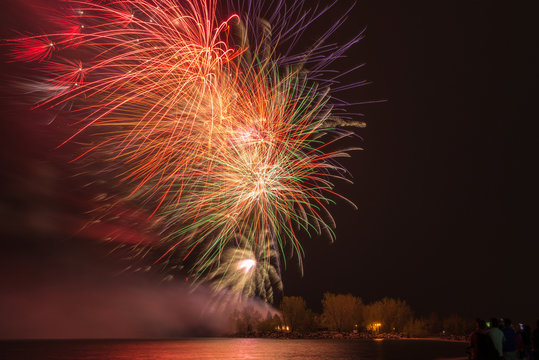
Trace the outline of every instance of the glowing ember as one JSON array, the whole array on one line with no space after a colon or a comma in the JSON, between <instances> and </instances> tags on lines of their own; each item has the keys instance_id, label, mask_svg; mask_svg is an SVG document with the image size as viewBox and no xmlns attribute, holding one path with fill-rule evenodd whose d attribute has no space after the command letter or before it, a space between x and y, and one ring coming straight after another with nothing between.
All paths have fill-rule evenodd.
<instances>
[{"instance_id":1,"label":"glowing ember","mask_svg":"<svg viewBox=\"0 0 539 360\"><path fill-rule=\"evenodd\" d=\"M238 270L244 270L245 273L247 273L256 265L256 261L252 259L247 259L239 261L238 268Z\"/></svg>"}]
</instances>

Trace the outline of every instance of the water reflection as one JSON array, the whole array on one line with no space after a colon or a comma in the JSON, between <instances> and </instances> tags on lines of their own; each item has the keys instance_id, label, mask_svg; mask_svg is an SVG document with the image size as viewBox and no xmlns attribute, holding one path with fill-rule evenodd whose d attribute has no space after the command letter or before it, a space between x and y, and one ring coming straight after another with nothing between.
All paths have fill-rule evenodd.
<instances>
[{"instance_id":1,"label":"water reflection","mask_svg":"<svg viewBox=\"0 0 539 360\"><path fill-rule=\"evenodd\" d=\"M0 342L2 358L14 360L30 360L34 359L69 360L75 359L88 360L106 359L113 360L150 360L225 359L246 359L259 360L282 359L298 360L303 359L327 360L348 359L375 360L401 360L411 359L415 360L443 358L463 358L465 344L461 343L426 341L410 341L326 340L289 340L267 339L187 339L181 340L146 341L132 340L83 340L61 341L22 341Z\"/></svg>"}]
</instances>

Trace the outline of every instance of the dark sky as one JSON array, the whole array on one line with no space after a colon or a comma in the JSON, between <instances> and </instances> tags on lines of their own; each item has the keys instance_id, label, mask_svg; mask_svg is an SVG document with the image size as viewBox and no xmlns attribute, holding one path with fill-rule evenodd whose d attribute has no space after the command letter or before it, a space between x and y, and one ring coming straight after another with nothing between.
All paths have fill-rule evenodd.
<instances>
[{"instance_id":1,"label":"dark sky","mask_svg":"<svg viewBox=\"0 0 539 360\"><path fill-rule=\"evenodd\" d=\"M529 147L523 139L522 131L537 115L528 109L537 94L537 70L527 66L537 59L537 40L527 41L530 34L537 34L537 27L524 8L495 8L492 1L359 1L340 36L345 36L367 25L366 37L349 54L351 61L366 62L367 66L356 73L354 79L372 80L373 84L347 95L349 99L388 99L386 103L362 106L368 126L359 132L365 151L355 154L347 164L355 179L355 185L337 187L360 207L357 213L342 203L334 209L337 222L337 241L330 246L325 239L306 240L305 276L301 278L291 271L285 273L286 295L304 295L316 307L323 291L350 292L370 301L386 296L405 298L419 314L434 311L446 314L454 312L467 316L507 316L529 320L539 317L538 246L536 231L530 232L529 193L524 187L524 169L529 166L523 156Z\"/></svg>"},{"instance_id":2,"label":"dark sky","mask_svg":"<svg viewBox=\"0 0 539 360\"><path fill-rule=\"evenodd\" d=\"M358 212L342 202L330 209L337 223L337 241L330 245L327 238L303 238L306 254L303 278L292 260L283 276L286 295L302 295L317 312L322 294L327 291L355 294L368 302L387 296L403 298L421 315L434 311L443 314L457 313L469 317L505 316L531 321L539 317L539 292L537 277L538 244L524 172L536 163L523 157L537 140L524 141L525 125L537 119L530 106L537 93L537 71L528 64L537 63L537 40L529 37L538 33L530 10L522 8L495 8L491 1L399 1L359 0L347 22L335 37L346 40L366 26L366 37L348 53L348 58L335 66L344 69L364 61L368 64L346 80L353 81L368 80L374 83L343 95L349 101L388 100L360 107L368 126L357 133L362 137L355 142L366 149L343 162L354 176L355 185L338 184L337 190L359 206ZM62 257L49 253L65 248L64 240L50 239L60 233L48 229L49 220L59 222L66 212L75 217L88 205L67 187L80 185L69 179L69 168L53 149L59 135L51 136L49 129L29 114L23 116L10 101L2 110L2 148L3 183L2 203L4 259L28 256L34 268L52 261L39 258ZM14 1L2 14L2 36L12 36L11 30L25 22L21 4ZM52 181L56 188L66 187L60 200L36 187L19 195L18 190L30 188L33 179ZM323 20L329 24L352 2L344 0ZM63 234L76 227L80 219L71 219ZM29 238L46 242L30 248L26 246ZM4 75L8 75L17 65L4 65ZM28 224L29 218L39 218L45 216L37 223ZM14 273L6 278L14 281L19 278ZM61 269L70 267L63 259Z\"/></svg>"}]
</instances>

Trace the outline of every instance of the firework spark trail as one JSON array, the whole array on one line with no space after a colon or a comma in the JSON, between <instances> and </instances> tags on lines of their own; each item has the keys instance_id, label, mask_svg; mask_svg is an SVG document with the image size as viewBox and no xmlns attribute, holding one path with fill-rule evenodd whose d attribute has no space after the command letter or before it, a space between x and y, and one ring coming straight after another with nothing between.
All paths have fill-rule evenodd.
<instances>
[{"instance_id":1,"label":"firework spark trail","mask_svg":"<svg viewBox=\"0 0 539 360\"><path fill-rule=\"evenodd\" d=\"M113 1L65 0L65 18L55 14L51 22L58 31L46 35L26 36L12 40L14 60L39 62L51 90L48 98L35 106L47 109L69 108L78 119L74 124L76 130L62 145L86 133L94 140L74 161L93 155L111 164L110 176L120 181L128 190L129 198L137 200L166 221L168 231L162 240L170 247L161 258L180 254L183 258L194 257L192 272L195 279L215 279L217 274L224 277L231 264L223 268L220 260L242 252L254 254L255 268L270 272L269 261L279 249L284 255L287 248L294 249L301 267L303 251L298 238L298 230L310 234L325 231L333 238L332 229L335 225L327 207L335 196L332 179L346 179L348 173L334 159L348 155L344 150L329 150L334 142L351 133L344 130L334 131L331 126L364 126L361 122L347 120L341 103L329 87L338 83L338 76L325 77L325 68L361 38L361 34L343 46L325 43L343 20L338 21L308 50L294 55L290 51L307 27L328 9L303 11L303 1L298 1L289 10L281 0L269 17L256 2L222 2L228 15L221 18L217 0L147 0ZM244 286L234 287L227 281L219 283L248 295L257 294ZM277 50L287 43L289 49L281 55ZM365 83L335 87L338 91Z\"/></svg>"},{"instance_id":2,"label":"firework spark trail","mask_svg":"<svg viewBox=\"0 0 539 360\"><path fill-rule=\"evenodd\" d=\"M270 303L274 302L280 293L282 293L283 286L280 275L278 252L274 249L267 251L259 247L257 251L252 248L252 242L249 238L241 237L236 237L234 246L228 246L219 259L215 258L213 260L219 262L216 264L207 264L212 270L205 276L205 281L212 282L214 287L219 291L230 293L236 297L243 295L252 297L257 296ZM206 269L198 271L205 273Z\"/></svg>"},{"instance_id":3,"label":"firework spark trail","mask_svg":"<svg viewBox=\"0 0 539 360\"><path fill-rule=\"evenodd\" d=\"M281 244L288 238L294 246L297 253L302 253L293 228L289 224L299 224L308 231L328 227L319 212L327 212L325 208L326 197L321 192L332 187L324 178L335 166L328 163L327 159L338 155L335 153L323 153L317 148L326 145L311 139L313 135L321 131L323 119L316 119L327 99L318 99L310 94L314 89L299 87L297 76L287 77L275 85L267 83L268 75L264 74L255 81L250 82L253 94L243 94L237 101L234 113L247 120L228 125L229 134L224 130L215 133L224 133L214 146L219 147L217 152L204 151L211 164L212 171L206 174L206 179L200 188L190 189L187 203L169 210L182 214L171 218L181 220L189 212L189 204L201 204L190 208L197 211L195 225L198 229L198 242L204 241L207 234L212 239L214 255L218 255L223 247L237 234L256 239L260 233L270 228ZM172 234L181 238L185 230L180 228L179 233ZM241 99L249 99L245 105ZM206 261L202 255L200 261ZM235 221L230 221L230 214ZM194 214L186 217L195 218Z\"/></svg>"}]
</instances>

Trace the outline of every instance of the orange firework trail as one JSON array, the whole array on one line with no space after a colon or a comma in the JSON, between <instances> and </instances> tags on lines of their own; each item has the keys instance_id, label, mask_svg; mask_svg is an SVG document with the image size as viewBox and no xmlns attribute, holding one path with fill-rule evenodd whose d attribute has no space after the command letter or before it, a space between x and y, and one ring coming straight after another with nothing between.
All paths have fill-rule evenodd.
<instances>
[{"instance_id":1,"label":"orange firework trail","mask_svg":"<svg viewBox=\"0 0 539 360\"><path fill-rule=\"evenodd\" d=\"M73 161L92 155L110 164L110 176L129 189L129 197L151 208L152 214L165 220L167 229L162 241L169 247L161 258L180 255L186 262L191 257L193 278L215 280L215 274L225 275L221 262L222 255L229 252L256 254L255 263L276 275L281 273L269 260L289 248L298 254L299 265L304 254L298 238L299 232L319 233L325 230L332 236L333 221L326 207L334 196L332 178L346 178L346 171L335 162L335 158L347 155L345 151L334 151L333 142L352 133L335 127L360 126L364 124L343 117L345 103L335 99L335 92L363 84L338 86L338 76L324 78L324 69L361 37L356 37L343 47L325 43L341 21L334 25L306 52L294 55L277 51L286 43L293 45L307 26L327 10L302 11L302 1L287 9L284 2L278 2L272 15L266 18L263 7L254 2L219 2L215 0L113 0L107 1L65 0L65 10L55 13L51 21L57 31L44 35L22 37L12 40L14 60L39 63L46 76L47 98L36 105L46 109L68 108L77 118L75 131L62 145L85 133L95 141ZM258 287L241 285L240 289L249 288L248 294L271 299L252 291ZM216 281L231 289L229 281Z\"/></svg>"}]
</instances>

